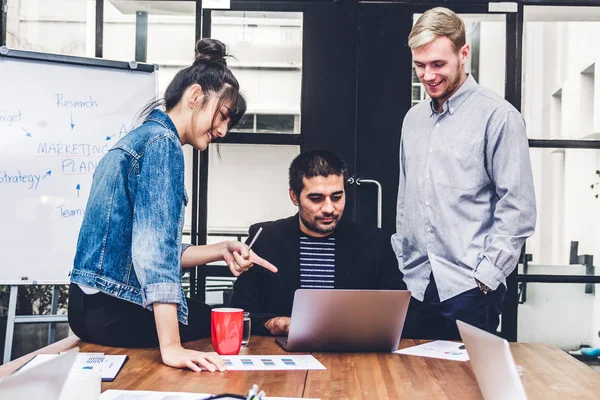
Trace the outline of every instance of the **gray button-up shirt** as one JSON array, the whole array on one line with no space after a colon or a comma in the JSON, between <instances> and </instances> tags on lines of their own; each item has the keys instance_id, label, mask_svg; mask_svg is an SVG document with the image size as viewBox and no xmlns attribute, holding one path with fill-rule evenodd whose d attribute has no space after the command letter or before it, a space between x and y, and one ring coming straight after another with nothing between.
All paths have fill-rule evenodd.
<instances>
[{"instance_id":1,"label":"gray button-up shirt","mask_svg":"<svg viewBox=\"0 0 600 400\"><path fill-rule=\"evenodd\" d=\"M423 101L409 110L403 122L400 152L400 175L397 208L397 232L392 237L392 245L395 251L408 288L416 299L422 301L432 272L436 280L440 300L443 301L476 287L475 278L493 289L497 288L516 267L523 242L534 233L536 218L535 195L524 119L515 108L492 91L482 87L470 75L460 88L445 102L441 113L435 111L432 100Z\"/></svg>"}]
</instances>

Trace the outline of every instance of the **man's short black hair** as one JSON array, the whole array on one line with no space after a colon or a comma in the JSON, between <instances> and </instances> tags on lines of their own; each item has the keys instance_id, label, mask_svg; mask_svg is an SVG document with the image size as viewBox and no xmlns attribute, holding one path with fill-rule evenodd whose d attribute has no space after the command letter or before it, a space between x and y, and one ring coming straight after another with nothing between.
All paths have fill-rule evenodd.
<instances>
[{"instance_id":1,"label":"man's short black hair","mask_svg":"<svg viewBox=\"0 0 600 400\"><path fill-rule=\"evenodd\" d=\"M348 171L346 163L336 153L323 149L315 149L299 154L292 162L289 169L289 186L298 198L304 186L303 182L303 178L309 179L318 176L326 177L332 175L343 176L344 180L344 185L346 184Z\"/></svg>"}]
</instances>

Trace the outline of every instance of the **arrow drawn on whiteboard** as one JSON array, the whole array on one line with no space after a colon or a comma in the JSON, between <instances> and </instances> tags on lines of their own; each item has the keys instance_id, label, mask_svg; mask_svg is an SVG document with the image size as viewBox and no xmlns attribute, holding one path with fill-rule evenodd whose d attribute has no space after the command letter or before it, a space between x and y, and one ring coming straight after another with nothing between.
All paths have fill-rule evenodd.
<instances>
[{"instance_id":1,"label":"arrow drawn on whiteboard","mask_svg":"<svg viewBox=\"0 0 600 400\"><path fill-rule=\"evenodd\" d=\"M108 136L106 137L106 141L111 140L113 136L116 136L114 135L110 136Z\"/></svg>"},{"instance_id":2,"label":"arrow drawn on whiteboard","mask_svg":"<svg viewBox=\"0 0 600 400\"><path fill-rule=\"evenodd\" d=\"M76 187L77 191L77 195L79 198L80 190L80 185L79 183Z\"/></svg>"},{"instance_id":3,"label":"arrow drawn on whiteboard","mask_svg":"<svg viewBox=\"0 0 600 400\"><path fill-rule=\"evenodd\" d=\"M75 125L73 122L73 116L71 112L71 124L70 124L72 131Z\"/></svg>"},{"instance_id":4,"label":"arrow drawn on whiteboard","mask_svg":"<svg viewBox=\"0 0 600 400\"><path fill-rule=\"evenodd\" d=\"M27 137L32 137L31 133L29 133L25 128L21 128L25 131Z\"/></svg>"},{"instance_id":5,"label":"arrow drawn on whiteboard","mask_svg":"<svg viewBox=\"0 0 600 400\"><path fill-rule=\"evenodd\" d=\"M48 176L50 176L52 171L50 170L46 172L46 174L41 178L43 179Z\"/></svg>"}]
</instances>

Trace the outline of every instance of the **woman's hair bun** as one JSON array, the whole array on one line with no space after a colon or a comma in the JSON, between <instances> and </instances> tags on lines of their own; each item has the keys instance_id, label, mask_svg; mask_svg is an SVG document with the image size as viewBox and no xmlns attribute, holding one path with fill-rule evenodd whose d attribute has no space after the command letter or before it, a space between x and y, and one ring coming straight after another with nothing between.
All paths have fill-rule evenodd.
<instances>
[{"instance_id":1,"label":"woman's hair bun","mask_svg":"<svg viewBox=\"0 0 600 400\"><path fill-rule=\"evenodd\" d=\"M227 65L225 58L228 56L226 46L225 44L218 40L210 38L206 38L199 40L196 44L196 58L194 64L207 61L220 63L224 65Z\"/></svg>"}]
</instances>

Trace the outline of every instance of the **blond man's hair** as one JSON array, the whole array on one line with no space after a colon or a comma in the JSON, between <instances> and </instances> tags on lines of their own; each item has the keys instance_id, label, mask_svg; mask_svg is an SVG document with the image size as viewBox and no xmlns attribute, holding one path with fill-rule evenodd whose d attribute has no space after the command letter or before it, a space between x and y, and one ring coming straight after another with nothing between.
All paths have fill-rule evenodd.
<instances>
[{"instance_id":1,"label":"blond man's hair","mask_svg":"<svg viewBox=\"0 0 600 400\"><path fill-rule=\"evenodd\" d=\"M448 37L453 44L455 52L458 52L466 43L465 25L461 18L448 8L441 7L437 7L426 11L420 16L410 33L408 39L408 44L411 50L419 51L425 46L440 37Z\"/></svg>"}]
</instances>

